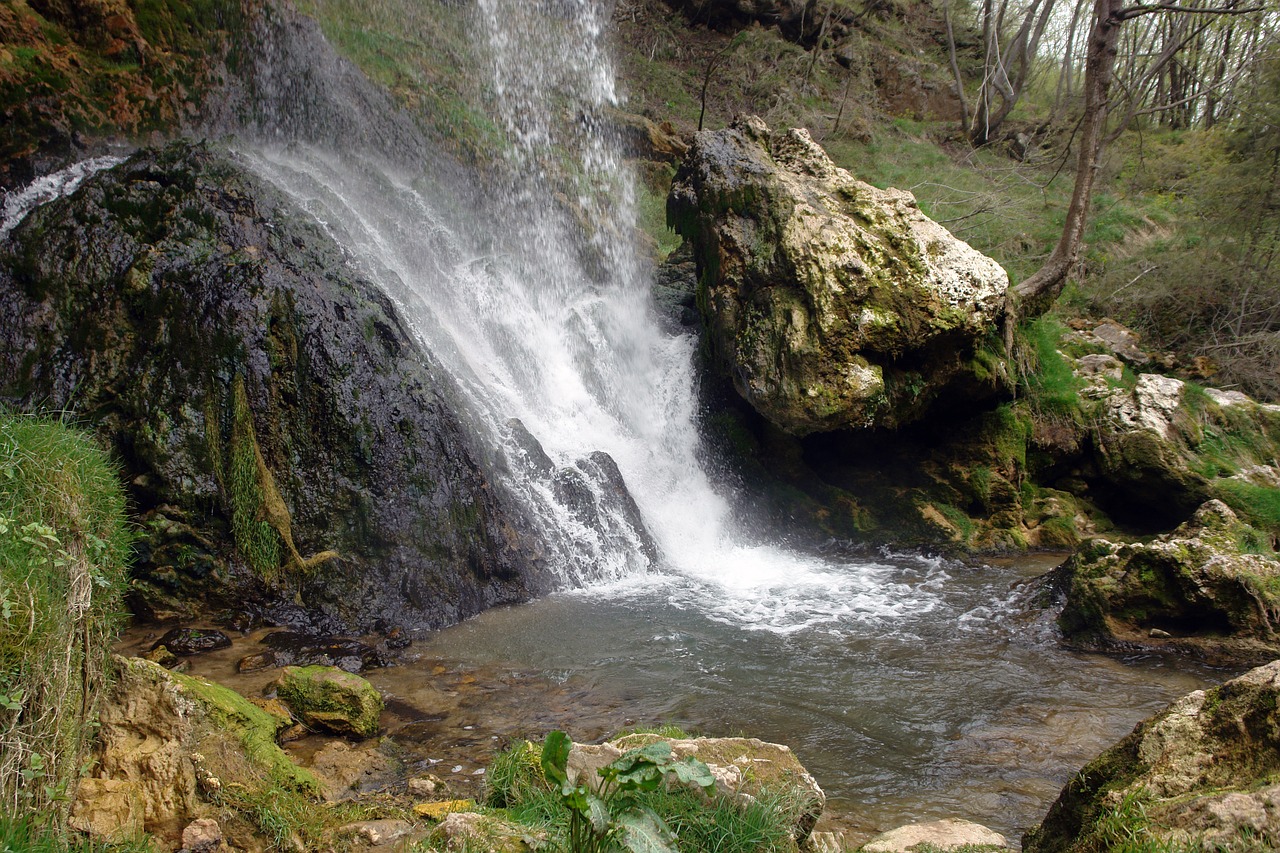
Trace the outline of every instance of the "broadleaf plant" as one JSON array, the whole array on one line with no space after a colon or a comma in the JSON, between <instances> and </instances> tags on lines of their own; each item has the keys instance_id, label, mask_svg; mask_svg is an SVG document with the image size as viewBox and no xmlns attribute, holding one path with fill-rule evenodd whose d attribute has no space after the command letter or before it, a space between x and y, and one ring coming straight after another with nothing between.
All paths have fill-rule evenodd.
<instances>
[{"instance_id":1,"label":"broadleaf plant","mask_svg":"<svg viewBox=\"0 0 1280 853\"><path fill-rule=\"evenodd\" d=\"M714 787L715 780L706 764L692 757L674 759L670 742L658 741L629 751L598 771L601 781L594 791L580 780L570 781L567 764L573 742L563 731L550 732L544 743L541 758L543 772L548 781L559 788L562 805L570 812L569 848L572 853L603 853L619 849L639 853L677 853L674 833L656 813L636 801L636 794L654 791L671 781L684 786L694 785L709 793Z\"/></svg>"}]
</instances>

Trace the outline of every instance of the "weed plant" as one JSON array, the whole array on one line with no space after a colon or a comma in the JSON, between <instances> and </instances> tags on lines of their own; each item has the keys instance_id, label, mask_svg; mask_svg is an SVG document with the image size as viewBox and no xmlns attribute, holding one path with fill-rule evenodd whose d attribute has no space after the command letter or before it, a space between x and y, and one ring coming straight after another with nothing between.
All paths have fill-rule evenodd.
<instances>
[{"instance_id":1,"label":"weed plant","mask_svg":"<svg viewBox=\"0 0 1280 853\"><path fill-rule=\"evenodd\" d=\"M796 846L791 834L804 804L797 795L766 789L753 793L754 800L749 802L679 786L659 785L649 790L631 790L627 798L631 808L653 813L672 832L678 849L719 853L764 853L768 851L796 851ZM486 806L500 810L504 818L547 834L560 849L576 851L571 830L571 809L566 807L562 787L549 781L542 763L543 745L522 740L499 754L489 768ZM666 737L685 738L685 733L676 727L661 727L658 733Z\"/></svg>"},{"instance_id":2,"label":"weed plant","mask_svg":"<svg viewBox=\"0 0 1280 853\"><path fill-rule=\"evenodd\" d=\"M122 622L122 597L132 536L124 519L125 503L114 465L89 438L60 422L0 412L0 763L0 810L12 815L35 814L54 831L63 827L67 794L79 772L97 701L107 685L109 645Z\"/></svg>"}]
</instances>

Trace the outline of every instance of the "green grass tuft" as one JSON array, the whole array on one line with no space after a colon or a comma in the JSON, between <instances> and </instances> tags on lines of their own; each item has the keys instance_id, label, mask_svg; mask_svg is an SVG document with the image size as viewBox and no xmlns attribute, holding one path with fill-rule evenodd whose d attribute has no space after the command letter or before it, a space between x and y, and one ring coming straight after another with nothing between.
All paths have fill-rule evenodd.
<instances>
[{"instance_id":1,"label":"green grass tuft","mask_svg":"<svg viewBox=\"0 0 1280 853\"><path fill-rule=\"evenodd\" d=\"M0 411L0 808L10 814L39 813L47 826L60 832L65 818L67 792L79 772L90 722L109 680L108 649L121 624L128 558L133 536L124 519L125 502L115 466L91 439L61 422Z\"/></svg>"}]
</instances>

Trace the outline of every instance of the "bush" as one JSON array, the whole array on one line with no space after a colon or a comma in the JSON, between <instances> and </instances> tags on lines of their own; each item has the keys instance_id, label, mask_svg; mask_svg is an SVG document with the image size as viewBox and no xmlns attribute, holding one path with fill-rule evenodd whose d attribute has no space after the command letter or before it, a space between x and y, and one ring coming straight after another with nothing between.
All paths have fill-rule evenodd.
<instances>
[{"instance_id":1,"label":"bush","mask_svg":"<svg viewBox=\"0 0 1280 853\"><path fill-rule=\"evenodd\" d=\"M39 815L38 821L56 831L63 827L69 790L79 772L89 725L106 684L109 646L120 625L128 555L132 537L124 519L124 499L114 466L90 439L66 425L49 420L0 412L0 793L0 810L13 815Z\"/></svg>"}]
</instances>

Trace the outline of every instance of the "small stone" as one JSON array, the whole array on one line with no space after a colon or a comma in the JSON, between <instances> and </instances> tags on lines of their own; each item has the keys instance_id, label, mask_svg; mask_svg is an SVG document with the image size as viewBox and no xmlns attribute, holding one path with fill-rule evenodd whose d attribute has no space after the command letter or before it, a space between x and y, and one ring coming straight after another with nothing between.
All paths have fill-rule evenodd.
<instances>
[{"instance_id":1,"label":"small stone","mask_svg":"<svg viewBox=\"0 0 1280 853\"><path fill-rule=\"evenodd\" d=\"M362 837L370 846L378 847L393 843L409 834L412 830L412 825L406 821L393 819L382 819L355 823L344 826L338 832Z\"/></svg>"},{"instance_id":2,"label":"small stone","mask_svg":"<svg viewBox=\"0 0 1280 853\"><path fill-rule=\"evenodd\" d=\"M222 632L214 629L176 628L166 633L151 647L153 651L163 646L175 655L188 656L230 647L232 643L230 638Z\"/></svg>"},{"instance_id":3,"label":"small stone","mask_svg":"<svg viewBox=\"0 0 1280 853\"><path fill-rule=\"evenodd\" d=\"M418 777L407 780L407 787L409 792L414 795L423 796L434 794L441 788L443 783L438 779L432 776Z\"/></svg>"},{"instance_id":4,"label":"small stone","mask_svg":"<svg viewBox=\"0 0 1280 853\"><path fill-rule=\"evenodd\" d=\"M214 853L223 847L223 836L221 828L217 821L209 818L201 818L192 822L182 832L182 844L187 853Z\"/></svg>"},{"instance_id":5,"label":"small stone","mask_svg":"<svg viewBox=\"0 0 1280 853\"><path fill-rule=\"evenodd\" d=\"M179 664L179 658L164 645L158 645L141 657L166 668L171 669Z\"/></svg>"},{"instance_id":6,"label":"small stone","mask_svg":"<svg viewBox=\"0 0 1280 853\"><path fill-rule=\"evenodd\" d=\"M276 666L276 654L272 651L264 651L251 654L241 658L237 665L238 672L243 673L251 673L267 669Z\"/></svg>"},{"instance_id":7,"label":"small stone","mask_svg":"<svg viewBox=\"0 0 1280 853\"><path fill-rule=\"evenodd\" d=\"M1008 843L1005 837L980 824L958 819L945 819L937 821L913 824L897 828L877 836L861 848L864 853L906 853L917 846L926 844L937 850L946 851L961 847L982 846L1006 848Z\"/></svg>"},{"instance_id":8,"label":"small stone","mask_svg":"<svg viewBox=\"0 0 1280 853\"><path fill-rule=\"evenodd\" d=\"M1171 639L1173 635L1166 631L1158 628L1151 628L1148 634L1149 638L1160 639Z\"/></svg>"},{"instance_id":9,"label":"small stone","mask_svg":"<svg viewBox=\"0 0 1280 853\"><path fill-rule=\"evenodd\" d=\"M279 733L278 737L279 743L286 743L296 741L305 737L310 733L306 726L300 724L296 724L288 727Z\"/></svg>"}]
</instances>

